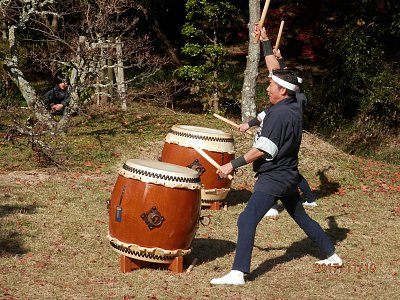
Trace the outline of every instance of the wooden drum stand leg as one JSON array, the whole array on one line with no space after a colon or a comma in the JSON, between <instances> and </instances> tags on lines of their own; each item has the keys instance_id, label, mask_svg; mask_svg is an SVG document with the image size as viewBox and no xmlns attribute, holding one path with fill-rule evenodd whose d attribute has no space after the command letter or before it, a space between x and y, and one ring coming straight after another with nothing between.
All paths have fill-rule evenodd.
<instances>
[{"instance_id":1,"label":"wooden drum stand leg","mask_svg":"<svg viewBox=\"0 0 400 300\"><path fill-rule=\"evenodd\" d=\"M183 257L181 256L177 256L179 257L175 257L175 259L169 264L167 268L173 272L178 273L182 273L183 271Z\"/></svg>"},{"instance_id":2,"label":"wooden drum stand leg","mask_svg":"<svg viewBox=\"0 0 400 300\"><path fill-rule=\"evenodd\" d=\"M227 204L226 202L214 201L211 205L209 209L212 210L220 210L222 206L224 210L227 210Z\"/></svg>"},{"instance_id":3,"label":"wooden drum stand leg","mask_svg":"<svg viewBox=\"0 0 400 300\"><path fill-rule=\"evenodd\" d=\"M133 270L148 267L154 267L161 268L163 267L176 273L182 273L183 271L183 256L179 256L175 257L173 261L170 263L156 263L138 260L133 258L122 255L120 255L120 271L124 273L130 272Z\"/></svg>"}]
</instances>

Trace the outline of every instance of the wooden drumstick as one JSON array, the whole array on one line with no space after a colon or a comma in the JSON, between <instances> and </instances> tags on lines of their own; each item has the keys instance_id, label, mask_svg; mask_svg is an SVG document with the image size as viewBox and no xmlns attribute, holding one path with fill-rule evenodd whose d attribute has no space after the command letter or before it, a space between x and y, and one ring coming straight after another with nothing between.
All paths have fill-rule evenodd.
<instances>
[{"instance_id":1,"label":"wooden drumstick","mask_svg":"<svg viewBox=\"0 0 400 300\"><path fill-rule=\"evenodd\" d=\"M282 19L280 26L276 42L275 47L275 49L278 49L282 33L284 25L284 21Z\"/></svg>"},{"instance_id":2,"label":"wooden drumstick","mask_svg":"<svg viewBox=\"0 0 400 300\"><path fill-rule=\"evenodd\" d=\"M264 5L263 9L259 22L258 22L260 29L264 26L264 23L268 9L270 2L270 0L266 0L266 1ZM255 36L254 40L253 41L255 44L259 42L261 32L259 31L258 31Z\"/></svg>"},{"instance_id":3,"label":"wooden drumstick","mask_svg":"<svg viewBox=\"0 0 400 300\"><path fill-rule=\"evenodd\" d=\"M200 155L210 163L217 169L221 168L220 167L220 165L216 162L212 158L193 142L191 140L190 144ZM227 177L231 180L233 179L233 176L229 174Z\"/></svg>"},{"instance_id":4,"label":"wooden drumstick","mask_svg":"<svg viewBox=\"0 0 400 300\"><path fill-rule=\"evenodd\" d=\"M214 112L213 116L233 126L237 128L239 128L239 125L215 113ZM249 130L247 130L244 132L250 135L252 135L252 132Z\"/></svg>"},{"instance_id":5,"label":"wooden drumstick","mask_svg":"<svg viewBox=\"0 0 400 300\"><path fill-rule=\"evenodd\" d=\"M197 264L198 260L199 259L195 258L194 259L192 263L188 268L186 272L189 273L192 271L193 267Z\"/></svg>"}]
</instances>

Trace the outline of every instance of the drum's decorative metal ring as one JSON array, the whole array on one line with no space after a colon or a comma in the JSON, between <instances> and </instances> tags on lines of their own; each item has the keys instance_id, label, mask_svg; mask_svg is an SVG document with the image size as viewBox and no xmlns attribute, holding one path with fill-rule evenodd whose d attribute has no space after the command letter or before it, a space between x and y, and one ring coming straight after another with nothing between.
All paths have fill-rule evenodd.
<instances>
[{"instance_id":1,"label":"drum's decorative metal ring","mask_svg":"<svg viewBox=\"0 0 400 300\"><path fill-rule=\"evenodd\" d=\"M199 173L198 174L199 176L203 175L206 170L205 169L201 164L199 160L197 159L195 159L192 163L187 166L187 168L189 168L194 170Z\"/></svg>"},{"instance_id":2,"label":"drum's decorative metal ring","mask_svg":"<svg viewBox=\"0 0 400 300\"><path fill-rule=\"evenodd\" d=\"M235 175L235 177L239 177L243 176L244 173L242 169L236 169L234 173Z\"/></svg>"},{"instance_id":3,"label":"drum's decorative metal ring","mask_svg":"<svg viewBox=\"0 0 400 300\"><path fill-rule=\"evenodd\" d=\"M181 132L176 131L171 129L170 132L170 133L175 135L193 139L203 140L215 142L220 142L233 143L235 139L231 138L223 138L219 137L205 136L192 134Z\"/></svg>"},{"instance_id":4,"label":"drum's decorative metal ring","mask_svg":"<svg viewBox=\"0 0 400 300\"><path fill-rule=\"evenodd\" d=\"M178 182L193 183L197 183L201 182L199 177L192 178L184 177L180 177L155 173L143 170L138 169L127 165L128 164L123 164L122 168L132 173L155 178L163 180Z\"/></svg>"},{"instance_id":5,"label":"drum's decorative metal ring","mask_svg":"<svg viewBox=\"0 0 400 300\"><path fill-rule=\"evenodd\" d=\"M154 205L150 210L146 212L141 214L141 217L144 221L150 230L154 229L156 227L160 227L165 219L157 209Z\"/></svg>"},{"instance_id":6,"label":"drum's decorative metal ring","mask_svg":"<svg viewBox=\"0 0 400 300\"><path fill-rule=\"evenodd\" d=\"M208 216L201 216L199 219L200 223L204 226L208 226L211 222L211 215L206 215Z\"/></svg>"}]
</instances>

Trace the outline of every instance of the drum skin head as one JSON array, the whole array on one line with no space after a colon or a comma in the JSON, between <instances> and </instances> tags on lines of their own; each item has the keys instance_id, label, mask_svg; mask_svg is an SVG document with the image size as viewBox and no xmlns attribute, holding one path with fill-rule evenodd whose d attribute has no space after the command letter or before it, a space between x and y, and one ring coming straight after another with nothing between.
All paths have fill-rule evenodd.
<instances>
[{"instance_id":1,"label":"drum skin head","mask_svg":"<svg viewBox=\"0 0 400 300\"><path fill-rule=\"evenodd\" d=\"M234 140L232 135L224 132L220 130L202 127L185 125L174 125L166 136L165 143L171 143L190 148L193 142L201 148L201 149L206 150L217 152L233 154L235 153Z\"/></svg>"},{"instance_id":2,"label":"drum skin head","mask_svg":"<svg viewBox=\"0 0 400 300\"><path fill-rule=\"evenodd\" d=\"M150 160L130 159L119 169L119 174L127 178L136 179L148 183L152 183L162 185L167 187L176 188L199 189L201 188L199 174L195 170L174 164Z\"/></svg>"}]
</instances>

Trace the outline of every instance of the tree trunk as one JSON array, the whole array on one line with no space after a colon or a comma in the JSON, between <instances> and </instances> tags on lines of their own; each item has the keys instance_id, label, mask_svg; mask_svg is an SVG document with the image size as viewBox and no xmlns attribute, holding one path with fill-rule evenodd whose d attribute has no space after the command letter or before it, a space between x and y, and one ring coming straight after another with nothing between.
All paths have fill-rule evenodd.
<instances>
[{"instance_id":1,"label":"tree trunk","mask_svg":"<svg viewBox=\"0 0 400 300\"><path fill-rule=\"evenodd\" d=\"M156 19L152 17L149 18L151 18L152 26L153 29L164 46L166 51L167 51L168 55L175 64L179 66L182 64L176 53L176 51L164 33L162 32Z\"/></svg>"},{"instance_id":2,"label":"tree trunk","mask_svg":"<svg viewBox=\"0 0 400 300\"><path fill-rule=\"evenodd\" d=\"M98 99L98 105L101 104L105 104L109 102L108 92L107 81L108 83L107 76L107 70L103 67L107 65L107 60L105 52L103 47L101 47L100 52L101 53L99 61L98 75L97 77L99 98Z\"/></svg>"},{"instance_id":3,"label":"tree trunk","mask_svg":"<svg viewBox=\"0 0 400 300\"><path fill-rule=\"evenodd\" d=\"M213 96L213 108L215 113L219 113L219 92L218 79L218 75L219 75L217 70L215 70L219 67L217 65L218 59L215 54L212 61L213 62L214 68L215 69L213 72L213 83L214 87ZM216 24L213 24L214 31L214 35L213 42L214 46L217 47L218 41L217 33L216 28Z\"/></svg>"},{"instance_id":4,"label":"tree trunk","mask_svg":"<svg viewBox=\"0 0 400 300\"><path fill-rule=\"evenodd\" d=\"M182 64L176 53L176 51L171 43L165 34L162 32L160 27L156 19L151 13L151 9L145 6L147 5L142 5L138 3L135 3L135 7L142 12L145 17L150 23L152 28L164 46L166 51L168 55L175 64L179 66Z\"/></svg>"},{"instance_id":5,"label":"tree trunk","mask_svg":"<svg viewBox=\"0 0 400 300\"><path fill-rule=\"evenodd\" d=\"M6 25L2 20L0 24L0 29L2 37L2 39L6 40L7 38L7 29Z\"/></svg>"},{"instance_id":6,"label":"tree trunk","mask_svg":"<svg viewBox=\"0 0 400 300\"><path fill-rule=\"evenodd\" d=\"M114 97L114 81L115 83L114 69L113 64L114 66L114 62L111 58L107 58L107 76L106 76L108 88L108 94L110 95L109 102L112 102L112 98Z\"/></svg>"},{"instance_id":7,"label":"tree trunk","mask_svg":"<svg viewBox=\"0 0 400 300\"><path fill-rule=\"evenodd\" d=\"M38 119L48 125L49 128L53 128L56 127L56 123L51 117L51 116L37 100L37 96L36 92L30 84L26 79L23 73L18 66L18 58L16 54L16 39L15 32L17 28L14 26L9 27L9 44L11 56L11 59L7 59L4 67L9 76L12 80L18 87L27 104L27 106L35 111L35 114Z\"/></svg>"},{"instance_id":8,"label":"tree trunk","mask_svg":"<svg viewBox=\"0 0 400 300\"><path fill-rule=\"evenodd\" d=\"M219 72L215 71L213 73L214 86L213 99L213 109L215 113L219 113L219 103L218 86L218 73Z\"/></svg>"},{"instance_id":9,"label":"tree trunk","mask_svg":"<svg viewBox=\"0 0 400 300\"><path fill-rule=\"evenodd\" d=\"M246 69L244 72L244 81L242 91L242 103L241 110L242 122L246 122L250 119L256 116L255 91L256 93L256 79L258 75L258 69L260 54L260 48L259 43L255 44L252 41L252 34L254 30L254 24L259 21L260 15L260 1L256 0L249 0L249 22L248 26L249 32L249 42L247 60L246 65Z\"/></svg>"},{"instance_id":10,"label":"tree trunk","mask_svg":"<svg viewBox=\"0 0 400 300\"><path fill-rule=\"evenodd\" d=\"M124 76L124 72L122 56L122 46L123 46L120 38L117 38L116 41L117 66L116 71L116 77L117 89L119 97L121 102L121 106L122 110L126 111L127 109L126 96L126 88Z\"/></svg>"},{"instance_id":11,"label":"tree trunk","mask_svg":"<svg viewBox=\"0 0 400 300\"><path fill-rule=\"evenodd\" d=\"M71 92L70 109L75 112L78 108L79 92L78 85L79 87L81 82L82 83L80 78L85 78L86 74L83 70L84 61L83 60L80 53L84 53L86 46L86 40L87 40L85 36L79 36L78 44L77 53L73 66L70 78L71 88L72 88Z\"/></svg>"},{"instance_id":12,"label":"tree trunk","mask_svg":"<svg viewBox=\"0 0 400 300\"><path fill-rule=\"evenodd\" d=\"M114 66L113 68L114 63L113 59L109 57L107 57L107 79L108 89L108 93L110 96L110 102L112 102L112 98L114 97L114 85L115 81ZM112 52L114 51L115 43L115 38L113 37L109 37L109 47L107 53Z\"/></svg>"}]
</instances>

